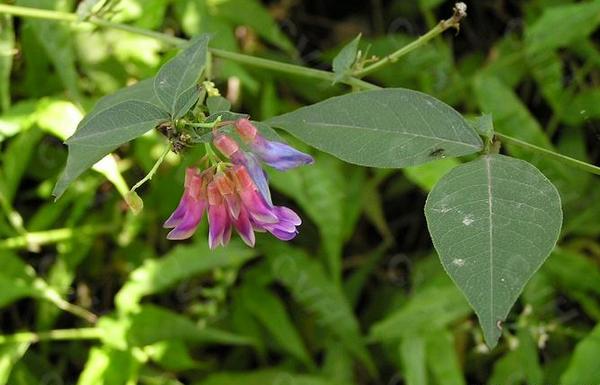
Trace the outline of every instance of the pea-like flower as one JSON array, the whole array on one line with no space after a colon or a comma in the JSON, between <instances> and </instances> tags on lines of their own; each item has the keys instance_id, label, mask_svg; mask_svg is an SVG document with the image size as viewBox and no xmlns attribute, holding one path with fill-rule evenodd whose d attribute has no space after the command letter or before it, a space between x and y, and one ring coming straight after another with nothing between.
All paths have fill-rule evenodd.
<instances>
[{"instance_id":1,"label":"pea-like flower","mask_svg":"<svg viewBox=\"0 0 600 385\"><path fill-rule=\"evenodd\" d=\"M261 135L253 124L247 119L238 119L235 124L236 129L241 138L251 147L253 153L257 155L259 159L268 165L276 169L283 171L303 165L311 164L315 161L311 156L295 149L287 144L275 141L268 140Z\"/></svg>"},{"instance_id":2,"label":"pea-like flower","mask_svg":"<svg viewBox=\"0 0 600 385\"><path fill-rule=\"evenodd\" d=\"M283 170L313 162L313 158L283 143L265 140L248 119L242 119L235 122L237 131L250 148L249 152L244 151L236 141L222 133L214 133L213 144L231 163L213 160L214 165L201 172L195 167L187 168L183 195L177 208L165 223L164 228L173 228L166 238L173 239L185 239L193 235L206 210L209 224L209 247L213 249L220 245L225 246L229 241L234 228L246 245L255 246L255 231L268 232L282 240L292 240L298 233L297 228L302 222L299 216L289 208L272 204L266 175L260 164L260 160L278 169Z\"/></svg>"}]
</instances>

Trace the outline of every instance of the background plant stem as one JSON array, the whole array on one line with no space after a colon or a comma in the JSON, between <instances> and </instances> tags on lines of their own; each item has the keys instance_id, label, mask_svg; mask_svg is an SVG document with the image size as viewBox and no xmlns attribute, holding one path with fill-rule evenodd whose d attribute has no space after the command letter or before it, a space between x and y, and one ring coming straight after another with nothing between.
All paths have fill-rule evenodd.
<instances>
[{"instance_id":1,"label":"background plant stem","mask_svg":"<svg viewBox=\"0 0 600 385\"><path fill-rule=\"evenodd\" d=\"M0 13L11 14L11 15L69 22L85 22L101 27L117 29L150 37L172 45L181 46L188 40L158 32L103 20L96 17L92 17L86 20L80 20L76 14L54 11L9 5L0 4ZM329 81L333 82L336 75L332 72L314 69L292 64L275 61L220 49L210 48L210 52L215 56L240 63L304 77ZM442 21L427 33L411 43L371 65L357 72L355 76L362 77L394 62L404 55L423 45L449 28L458 27L460 21L466 14L457 6L463 3L457 3L454 15L449 19ZM551 151L500 133L496 133L497 137L509 142L543 154L550 157L566 162L572 166L600 176L600 168L591 164ZM354 87L367 90L381 89L381 87L354 77L348 77L342 82ZM6 242L1 242L0 247L7 247Z\"/></svg>"}]
</instances>

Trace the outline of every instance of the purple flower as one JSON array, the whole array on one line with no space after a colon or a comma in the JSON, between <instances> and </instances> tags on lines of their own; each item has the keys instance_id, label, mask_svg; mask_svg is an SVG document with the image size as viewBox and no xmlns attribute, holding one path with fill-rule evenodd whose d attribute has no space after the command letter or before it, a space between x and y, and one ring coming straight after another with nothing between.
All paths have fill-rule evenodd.
<instances>
[{"instance_id":1,"label":"purple flower","mask_svg":"<svg viewBox=\"0 0 600 385\"><path fill-rule=\"evenodd\" d=\"M167 236L168 239L175 240L187 239L194 233L203 215L206 205L206 200L202 191L203 189L202 178L199 172L196 168L187 168L186 172L183 195L177 208L165 222L163 226L172 229Z\"/></svg>"},{"instance_id":2,"label":"purple flower","mask_svg":"<svg viewBox=\"0 0 600 385\"><path fill-rule=\"evenodd\" d=\"M261 135L253 124L247 119L240 119L235 122L235 127L238 133L241 137L251 148L253 153L257 155L261 161L278 170L283 171L303 165L315 163L312 156L297 150L290 146L280 142L267 140Z\"/></svg>"}]
</instances>

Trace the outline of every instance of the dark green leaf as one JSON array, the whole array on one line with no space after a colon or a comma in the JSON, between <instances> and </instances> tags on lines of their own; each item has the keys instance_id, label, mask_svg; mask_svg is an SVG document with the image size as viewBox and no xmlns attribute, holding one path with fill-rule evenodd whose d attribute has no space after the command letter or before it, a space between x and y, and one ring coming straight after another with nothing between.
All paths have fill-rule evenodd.
<instances>
[{"instance_id":1,"label":"dark green leaf","mask_svg":"<svg viewBox=\"0 0 600 385\"><path fill-rule=\"evenodd\" d=\"M231 103L225 98L221 96L209 96L206 101L207 106L210 114L214 114L218 112L230 111L231 107Z\"/></svg>"},{"instance_id":2,"label":"dark green leaf","mask_svg":"<svg viewBox=\"0 0 600 385\"><path fill-rule=\"evenodd\" d=\"M59 198L73 180L105 156L123 144L137 137L154 128L161 122L170 119L166 113L150 103L134 100L130 100L109 107L95 114L89 119L85 119L78 125L76 133L65 142L69 145L69 154L66 167L55 187L53 193L54 197Z\"/></svg>"},{"instance_id":3,"label":"dark green leaf","mask_svg":"<svg viewBox=\"0 0 600 385\"><path fill-rule=\"evenodd\" d=\"M186 106L189 110L189 105L201 74L206 66L209 36L207 35L201 35L192 40L184 50L165 64L161 68L154 80L154 92L164 107L171 115L175 120L187 113Z\"/></svg>"},{"instance_id":4,"label":"dark green leaf","mask_svg":"<svg viewBox=\"0 0 600 385\"><path fill-rule=\"evenodd\" d=\"M379 167L405 167L429 162L443 156L457 156L469 154L479 151L482 147L481 139L457 112L447 105L432 97L418 92L405 89L386 89L382 90L362 92L331 98L319 103L299 109L293 112L272 118L267 123L284 129L310 145L336 156L345 161L361 165Z\"/></svg>"},{"instance_id":5,"label":"dark green leaf","mask_svg":"<svg viewBox=\"0 0 600 385\"><path fill-rule=\"evenodd\" d=\"M478 315L487 343L491 347L495 346L501 333L502 323L528 280L541 265L552 250L558 238L562 222L561 202L557 190L537 169L527 162L500 155L487 155L477 160L457 167L441 179L428 196L425 212L431 236L444 268L463 292Z\"/></svg>"}]
</instances>

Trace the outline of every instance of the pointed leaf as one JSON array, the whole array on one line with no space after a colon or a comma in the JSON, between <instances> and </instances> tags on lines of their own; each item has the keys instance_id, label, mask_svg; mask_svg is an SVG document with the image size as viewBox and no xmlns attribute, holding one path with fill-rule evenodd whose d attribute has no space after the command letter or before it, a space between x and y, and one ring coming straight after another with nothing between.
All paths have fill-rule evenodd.
<instances>
[{"instance_id":1,"label":"pointed leaf","mask_svg":"<svg viewBox=\"0 0 600 385\"><path fill-rule=\"evenodd\" d=\"M348 162L366 166L381 167L403 167L421 164L446 156L461 156L479 151L482 147L482 142L478 135L454 109L431 96L411 90L396 88L354 93L331 98L319 103L270 119L267 123L286 130L308 144Z\"/></svg>"},{"instance_id":2,"label":"pointed leaf","mask_svg":"<svg viewBox=\"0 0 600 385\"><path fill-rule=\"evenodd\" d=\"M95 114L91 118L82 120L75 133L66 142L69 146L69 154L66 166L52 194L59 198L71 182L98 161L121 145L135 138L156 127L159 123L168 119L168 115L157 107L147 102L132 100L114 105Z\"/></svg>"},{"instance_id":3,"label":"pointed leaf","mask_svg":"<svg viewBox=\"0 0 600 385\"><path fill-rule=\"evenodd\" d=\"M558 238L562 222L561 200L556 189L543 174L527 162L500 155L489 155L457 167L441 179L430 193L425 206L425 212L431 237L445 269L467 298L478 316L488 345L494 347L501 333L501 325L528 280L544 261L553 248Z\"/></svg>"},{"instance_id":4,"label":"pointed leaf","mask_svg":"<svg viewBox=\"0 0 600 385\"><path fill-rule=\"evenodd\" d=\"M196 86L200 76L206 65L209 35L200 35L191 41L187 47L180 53L162 66L155 78L154 83L154 92L162 104L175 120L187 112L184 108L189 105L191 92Z\"/></svg>"},{"instance_id":5,"label":"pointed leaf","mask_svg":"<svg viewBox=\"0 0 600 385\"><path fill-rule=\"evenodd\" d=\"M333 71L336 75L334 79L334 83L338 82L344 78L348 73L351 69L357 57L358 45L362 34L360 34L350 42L343 47L340 51L335 57L332 64Z\"/></svg>"}]
</instances>

